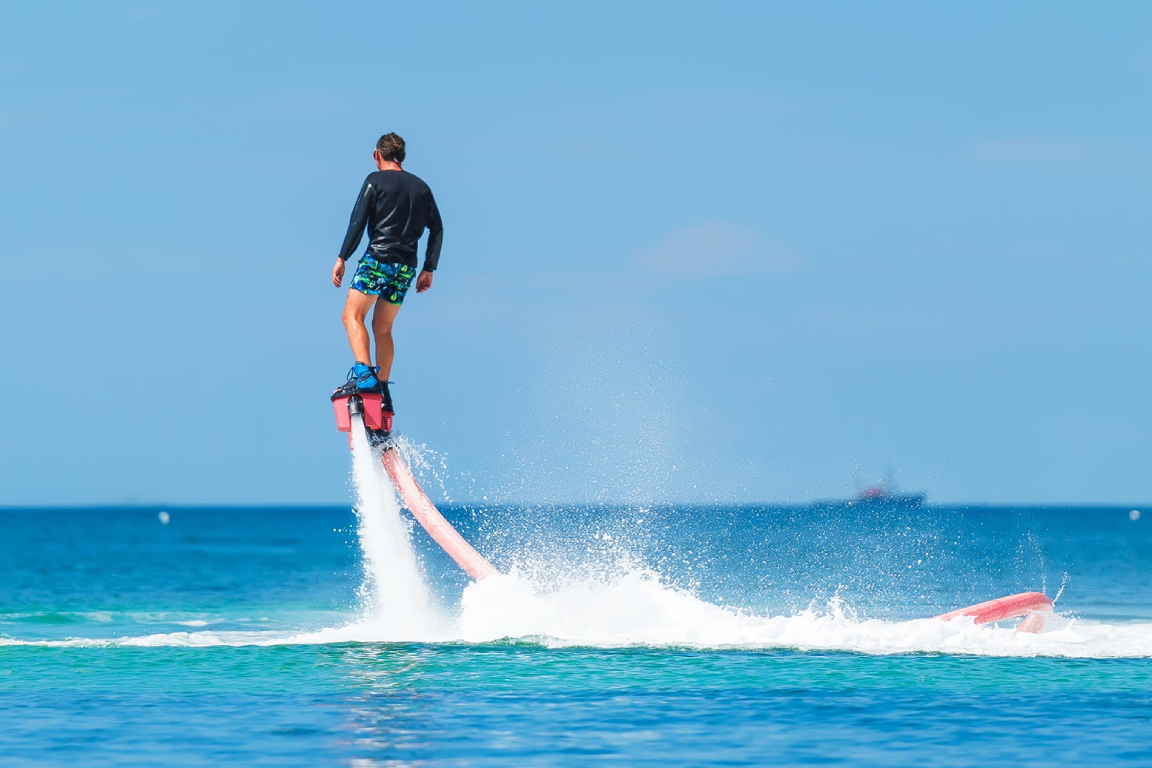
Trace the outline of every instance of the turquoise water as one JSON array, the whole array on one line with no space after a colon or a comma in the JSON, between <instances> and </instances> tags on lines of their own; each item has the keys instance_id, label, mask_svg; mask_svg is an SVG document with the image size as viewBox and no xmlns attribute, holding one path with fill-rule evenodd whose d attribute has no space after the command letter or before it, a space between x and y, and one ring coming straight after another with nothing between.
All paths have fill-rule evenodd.
<instances>
[{"instance_id":1,"label":"turquoise water","mask_svg":"<svg viewBox=\"0 0 1152 768\"><path fill-rule=\"evenodd\" d=\"M0 512L0 763L7 765L748 765L846 762L855 765L1150 764L1152 748L1152 519L1130 520L1128 508L819 509L771 507L446 507L445 514L509 577L472 586L420 531L392 527L395 502L366 499L360 517L344 508L168 509L169 523L160 523L159 508L7 510ZM1052 597L1062 588L1055 620L1041 635L925 619L948 609L1012 592L1043 588Z\"/></svg>"}]
</instances>

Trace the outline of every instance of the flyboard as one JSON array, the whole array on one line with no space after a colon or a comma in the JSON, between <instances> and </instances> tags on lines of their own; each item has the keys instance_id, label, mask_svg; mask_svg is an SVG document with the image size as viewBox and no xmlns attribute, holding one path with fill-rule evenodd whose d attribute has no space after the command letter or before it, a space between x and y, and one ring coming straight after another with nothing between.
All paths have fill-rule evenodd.
<instances>
[{"instance_id":1,"label":"flyboard","mask_svg":"<svg viewBox=\"0 0 1152 768\"><path fill-rule=\"evenodd\" d=\"M352 394L338 394L331 397L339 431L349 433L350 447L353 442L352 429L367 429L370 442L382 448L381 460L404 505L430 536L467 574L477 581L499 573L486 559L475 550L443 516L423 491L400 451L390 439L394 415L391 404L382 393L364 391ZM1017 632L1039 633L1053 612L1053 603L1045 594L1037 592L1027 592L995 599L939 615L935 619L947 621L963 617L971 617L976 624L987 624L1018 618L1023 619L1016 628Z\"/></svg>"},{"instance_id":2,"label":"flyboard","mask_svg":"<svg viewBox=\"0 0 1152 768\"><path fill-rule=\"evenodd\" d=\"M404 505L430 536L467 574L477 581L497 573L496 569L465 540L443 516L419 486L400 451L390 439L393 417L390 403L386 403L382 393L364 392L346 395L334 395L332 399L338 430L349 433L350 446L352 442L352 428L367 429L371 443L379 445L382 449L381 460Z\"/></svg>"}]
</instances>

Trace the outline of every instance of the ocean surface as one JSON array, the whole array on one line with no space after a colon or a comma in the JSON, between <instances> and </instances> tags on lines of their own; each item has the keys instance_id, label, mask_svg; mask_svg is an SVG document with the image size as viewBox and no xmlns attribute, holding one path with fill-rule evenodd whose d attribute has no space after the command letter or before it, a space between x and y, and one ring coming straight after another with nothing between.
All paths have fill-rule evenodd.
<instances>
[{"instance_id":1,"label":"ocean surface","mask_svg":"<svg viewBox=\"0 0 1152 768\"><path fill-rule=\"evenodd\" d=\"M0 509L0 765L539 766L606 765L1152 765L1152 514L1133 521L1130 508L893 508L738 506L444 506L441 511L506 575L473 585L408 518L368 461L357 465L358 500L340 508L120 508ZM1041 634L929 618L944 611L1030 589L1057 596L1056 616Z\"/></svg>"}]
</instances>

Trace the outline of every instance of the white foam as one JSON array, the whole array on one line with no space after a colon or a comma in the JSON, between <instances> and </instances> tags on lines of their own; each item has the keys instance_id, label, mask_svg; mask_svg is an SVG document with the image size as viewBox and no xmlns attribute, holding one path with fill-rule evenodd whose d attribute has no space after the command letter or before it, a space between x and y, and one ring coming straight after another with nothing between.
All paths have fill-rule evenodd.
<instances>
[{"instance_id":1,"label":"white foam","mask_svg":"<svg viewBox=\"0 0 1152 768\"><path fill-rule=\"evenodd\" d=\"M360 416L353 416L353 479L357 497L356 512L359 525L358 533L363 556L364 580L360 590L362 609L359 625L372 628L376 640L396 640L434 635L441 620L433 605L431 595L416 558L411 539L411 524L402 517L400 505L377 453L370 445Z\"/></svg>"},{"instance_id":2,"label":"white foam","mask_svg":"<svg viewBox=\"0 0 1152 768\"><path fill-rule=\"evenodd\" d=\"M652 572L635 570L613 579L584 579L560 585L535 583L516 574L490 578L466 587L460 611L451 624L436 620L429 605L418 607L429 615L399 621L390 616L367 616L349 624L309 632L211 631L166 633L115 639L74 639L51 641L29 641L0 638L0 645L191 647L296 645L393 641L478 643L513 639L549 647L579 646L612 648L630 646L713 649L787 649L841 651L874 654L936 653L993 656L1042 656L1083 658L1152 657L1152 622L1106 623L1074 619L1057 614L1042 634L1015 633L1011 626L978 626L966 618L945 623L931 618L909 621L859 620L840 599L791 615L767 615L712 604L665 584ZM384 597L395 607L398 599Z\"/></svg>"},{"instance_id":3,"label":"white foam","mask_svg":"<svg viewBox=\"0 0 1152 768\"><path fill-rule=\"evenodd\" d=\"M655 573L635 571L613 581L584 580L544 593L516 575L491 578L467 587L457 628L462 640L476 642L525 637L538 638L544 645L633 646L672 646L702 648L780 648L834 650L878 654L914 653L918 652L1004 656L1152 657L1152 622L1113 624L1073 620L1056 614L1041 634L1016 633L1011 626L977 626L968 618L945 623L932 618L907 621L859 620L838 597L821 609L812 608L792 615L757 614L708 603L686 592L664 585Z\"/></svg>"}]
</instances>

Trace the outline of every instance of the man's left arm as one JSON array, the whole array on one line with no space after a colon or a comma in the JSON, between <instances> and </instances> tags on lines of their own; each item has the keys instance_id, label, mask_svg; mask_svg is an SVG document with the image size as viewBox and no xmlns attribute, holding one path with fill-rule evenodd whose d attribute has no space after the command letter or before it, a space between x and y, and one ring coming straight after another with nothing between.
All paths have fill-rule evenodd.
<instances>
[{"instance_id":1,"label":"man's left arm","mask_svg":"<svg viewBox=\"0 0 1152 768\"><path fill-rule=\"evenodd\" d=\"M442 245L443 233L442 219L434 198L430 194L429 203L429 213L427 223L429 233L424 264L422 271L418 277L416 288L418 293L424 292L431 287L433 280L433 273L438 265Z\"/></svg>"}]
</instances>

